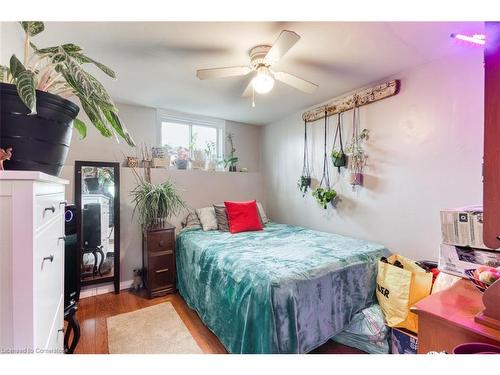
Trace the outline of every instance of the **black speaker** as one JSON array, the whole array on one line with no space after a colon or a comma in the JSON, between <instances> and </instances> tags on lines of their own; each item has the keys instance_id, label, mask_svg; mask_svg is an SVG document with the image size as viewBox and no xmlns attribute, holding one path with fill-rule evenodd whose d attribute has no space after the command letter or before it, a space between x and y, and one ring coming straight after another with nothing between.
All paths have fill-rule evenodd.
<instances>
[{"instance_id":1,"label":"black speaker","mask_svg":"<svg viewBox=\"0 0 500 375\"><path fill-rule=\"evenodd\" d=\"M82 210L82 217L83 223L82 227L83 233L82 237L83 239L83 248L96 248L101 246L101 207L99 203L89 203L85 204Z\"/></svg>"},{"instance_id":2,"label":"black speaker","mask_svg":"<svg viewBox=\"0 0 500 375\"><path fill-rule=\"evenodd\" d=\"M77 247L77 207L74 205L66 205L65 210L65 263L64 286L64 306L65 310L75 304L79 300L80 290L80 275L81 271L80 266L81 258L81 254Z\"/></svg>"}]
</instances>

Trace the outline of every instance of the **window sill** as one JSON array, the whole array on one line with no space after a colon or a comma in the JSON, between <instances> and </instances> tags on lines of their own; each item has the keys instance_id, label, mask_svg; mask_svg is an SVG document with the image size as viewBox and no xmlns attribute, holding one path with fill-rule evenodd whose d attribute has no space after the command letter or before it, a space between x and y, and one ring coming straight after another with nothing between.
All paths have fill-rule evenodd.
<instances>
[{"instance_id":1,"label":"window sill","mask_svg":"<svg viewBox=\"0 0 500 375\"><path fill-rule=\"evenodd\" d=\"M200 173L223 174L245 174L258 173L258 171L248 171L244 172L240 171L232 172L224 170L224 171L195 169L188 169L166 168L153 168L152 166L151 171L164 171L172 172L187 173ZM136 167L137 171L142 171L144 167ZM131 169L133 168L127 166L123 166L120 168Z\"/></svg>"}]
</instances>

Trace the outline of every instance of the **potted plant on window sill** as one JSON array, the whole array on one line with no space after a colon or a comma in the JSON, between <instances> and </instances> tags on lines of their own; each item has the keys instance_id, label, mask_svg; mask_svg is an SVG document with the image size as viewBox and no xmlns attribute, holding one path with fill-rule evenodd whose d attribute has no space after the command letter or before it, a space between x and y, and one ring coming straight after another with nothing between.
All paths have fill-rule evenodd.
<instances>
[{"instance_id":1,"label":"potted plant on window sill","mask_svg":"<svg viewBox=\"0 0 500 375\"><path fill-rule=\"evenodd\" d=\"M230 172L235 172L237 171L236 164L238 162L239 158L233 155L231 155L218 163L224 164L224 169L229 171Z\"/></svg>"},{"instance_id":2,"label":"potted plant on window sill","mask_svg":"<svg viewBox=\"0 0 500 375\"><path fill-rule=\"evenodd\" d=\"M80 102L81 106L96 129L105 137L121 137L131 146L135 146L133 139L119 118L117 108L104 87L95 77L83 69L84 64L93 64L110 77L115 78L115 71L83 54L82 48L71 43L45 48L38 48L30 39L45 30L43 22L31 21L20 23L25 33L23 63L13 54L8 65L0 65L0 110L2 114L0 118L0 148L12 148L12 159L5 164L5 169L26 170L35 170L58 176L69 151L73 127L77 130L81 138L85 138L88 126L80 119L76 118L79 112L79 106L65 98L76 97Z\"/></svg>"}]
</instances>

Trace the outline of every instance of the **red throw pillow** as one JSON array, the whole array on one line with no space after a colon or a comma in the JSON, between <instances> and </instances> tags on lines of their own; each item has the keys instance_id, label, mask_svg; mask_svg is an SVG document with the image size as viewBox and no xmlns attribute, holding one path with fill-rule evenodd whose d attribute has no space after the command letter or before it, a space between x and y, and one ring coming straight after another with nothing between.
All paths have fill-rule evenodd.
<instances>
[{"instance_id":1,"label":"red throw pillow","mask_svg":"<svg viewBox=\"0 0 500 375\"><path fill-rule=\"evenodd\" d=\"M227 213L230 233L237 233L247 231L258 231L263 229L261 222L260 222L258 210L255 199L254 201L242 202L234 202L228 201L224 202Z\"/></svg>"}]
</instances>

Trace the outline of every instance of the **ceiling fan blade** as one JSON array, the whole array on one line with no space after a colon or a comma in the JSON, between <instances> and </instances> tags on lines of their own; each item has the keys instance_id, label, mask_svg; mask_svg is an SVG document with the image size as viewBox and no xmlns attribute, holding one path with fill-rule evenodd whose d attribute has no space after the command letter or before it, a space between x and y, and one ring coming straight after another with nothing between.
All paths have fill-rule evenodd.
<instances>
[{"instance_id":1,"label":"ceiling fan blade","mask_svg":"<svg viewBox=\"0 0 500 375\"><path fill-rule=\"evenodd\" d=\"M234 67L228 67L207 69L203 69L197 70L197 77L201 80L220 78L228 77L233 76L242 76L248 74L252 69L248 67L244 66L236 66Z\"/></svg>"},{"instance_id":2,"label":"ceiling fan blade","mask_svg":"<svg viewBox=\"0 0 500 375\"><path fill-rule=\"evenodd\" d=\"M298 34L292 31L287 30L283 30L280 34L278 38L273 45L266 55L265 60L271 65L277 63L287 52L291 47L297 43L300 38Z\"/></svg>"},{"instance_id":3,"label":"ceiling fan blade","mask_svg":"<svg viewBox=\"0 0 500 375\"><path fill-rule=\"evenodd\" d=\"M274 77L278 80L286 84L304 92L309 93L313 93L318 87L318 85L288 73L282 72L275 72Z\"/></svg>"}]
</instances>

